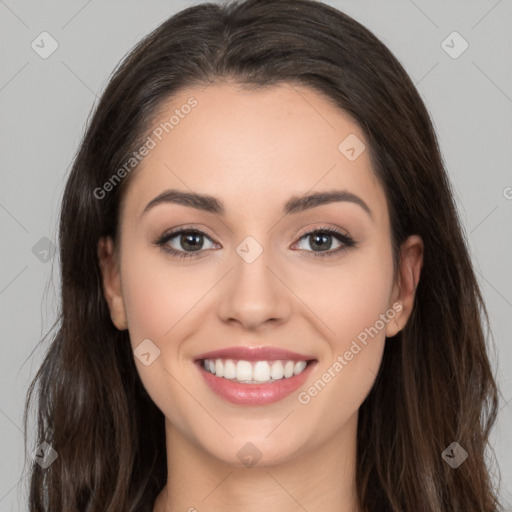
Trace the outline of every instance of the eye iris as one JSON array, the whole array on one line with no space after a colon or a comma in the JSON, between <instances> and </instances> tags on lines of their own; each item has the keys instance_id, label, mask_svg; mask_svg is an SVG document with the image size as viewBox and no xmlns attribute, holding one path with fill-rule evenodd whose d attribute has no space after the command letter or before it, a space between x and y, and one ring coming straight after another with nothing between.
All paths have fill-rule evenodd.
<instances>
[{"instance_id":1,"label":"eye iris","mask_svg":"<svg viewBox=\"0 0 512 512\"><path fill-rule=\"evenodd\" d=\"M184 233L180 238L180 242L183 248L189 250L195 251L201 249L202 245L202 235L195 233Z\"/></svg>"},{"instance_id":2,"label":"eye iris","mask_svg":"<svg viewBox=\"0 0 512 512\"><path fill-rule=\"evenodd\" d=\"M330 248L332 244L332 235L324 234L312 234L314 235L310 235L310 239L314 240L314 243L311 244L311 246L314 250L315 245L321 249L328 249ZM319 243L317 242L320 238L321 242ZM331 242L331 243L328 243L328 239ZM324 245L321 244L323 243Z\"/></svg>"}]
</instances>

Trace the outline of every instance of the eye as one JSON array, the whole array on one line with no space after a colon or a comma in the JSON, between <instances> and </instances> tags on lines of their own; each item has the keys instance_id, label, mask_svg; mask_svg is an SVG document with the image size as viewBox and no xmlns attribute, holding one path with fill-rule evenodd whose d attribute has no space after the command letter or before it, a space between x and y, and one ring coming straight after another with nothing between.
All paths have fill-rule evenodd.
<instances>
[{"instance_id":1,"label":"eye","mask_svg":"<svg viewBox=\"0 0 512 512\"><path fill-rule=\"evenodd\" d=\"M220 247L207 234L199 230L190 228L182 228L164 234L154 243L168 253L179 258L194 257L200 256L205 249L204 244L205 239L209 240L214 247L209 248ZM356 242L348 235L330 227L325 227L309 231L301 235L298 242L294 246L304 242L308 245L310 249L298 248L311 254L315 257L326 257L335 255L348 248L355 246ZM335 249L332 249L333 237L337 240L339 244Z\"/></svg>"},{"instance_id":2,"label":"eye","mask_svg":"<svg viewBox=\"0 0 512 512\"><path fill-rule=\"evenodd\" d=\"M157 245L162 247L166 252L178 257L192 257L204 249L204 239L212 240L206 233L196 229L180 229L169 233L165 233L154 243Z\"/></svg>"},{"instance_id":3,"label":"eye","mask_svg":"<svg viewBox=\"0 0 512 512\"><path fill-rule=\"evenodd\" d=\"M335 255L348 248L355 246L356 242L350 236L330 227L326 227L324 228L320 228L304 233L300 238L298 244L303 240L309 245L310 250L306 249L307 252L311 252L314 257L326 257ZM329 250L332 248L333 238L337 239L339 246L332 250Z\"/></svg>"}]
</instances>

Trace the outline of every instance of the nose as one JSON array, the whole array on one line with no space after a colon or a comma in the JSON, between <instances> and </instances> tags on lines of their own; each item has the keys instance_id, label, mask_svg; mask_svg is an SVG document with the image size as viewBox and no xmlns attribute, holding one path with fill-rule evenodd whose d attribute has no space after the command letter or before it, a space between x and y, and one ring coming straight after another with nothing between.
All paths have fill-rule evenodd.
<instances>
[{"instance_id":1,"label":"nose","mask_svg":"<svg viewBox=\"0 0 512 512\"><path fill-rule=\"evenodd\" d=\"M285 281L278 270L269 266L269 259L266 251L264 250L253 262L248 262L235 253L233 258L234 267L224 281L218 306L218 316L223 322L236 323L247 330L256 331L261 329L269 323L280 324L286 321L291 316L293 294L286 285Z\"/></svg>"}]
</instances>

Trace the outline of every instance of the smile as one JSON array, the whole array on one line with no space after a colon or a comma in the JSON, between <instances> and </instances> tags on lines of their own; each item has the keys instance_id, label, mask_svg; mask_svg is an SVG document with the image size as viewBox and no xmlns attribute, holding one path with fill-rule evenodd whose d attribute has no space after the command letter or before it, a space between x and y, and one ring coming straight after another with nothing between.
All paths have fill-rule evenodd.
<instances>
[{"instance_id":1,"label":"smile","mask_svg":"<svg viewBox=\"0 0 512 512\"><path fill-rule=\"evenodd\" d=\"M252 384L277 382L282 379L288 379L303 372L308 364L307 361L280 360L274 361L258 361L254 362L242 360L222 359L203 359L203 369L218 377L226 379L236 382Z\"/></svg>"}]
</instances>

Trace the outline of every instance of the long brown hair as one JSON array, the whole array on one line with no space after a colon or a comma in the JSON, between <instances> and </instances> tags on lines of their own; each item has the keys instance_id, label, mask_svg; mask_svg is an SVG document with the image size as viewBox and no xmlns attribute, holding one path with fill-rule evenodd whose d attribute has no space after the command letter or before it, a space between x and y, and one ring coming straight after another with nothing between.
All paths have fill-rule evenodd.
<instances>
[{"instance_id":1,"label":"long brown hair","mask_svg":"<svg viewBox=\"0 0 512 512\"><path fill-rule=\"evenodd\" d=\"M206 3L185 9L167 20L142 40L117 67L90 120L65 187L60 220L61 309L57 327L44 360L27 393L24 422L35 387L38 383L37 444L48 442L59 456L49 467L31 466L30 511L151 511L155 499L167 480L164 418L143 387L137 373L127 331L119 331L113 326L102 290L97 245L100 236L116 237L120 200L134 170L101 199L96 192L136 151L164 101L188 86L202 86L227 79L252 88L284 83L307 85L353 116L368 140L372 166L385 191L389 208L395 262L400 245L410 234L419 234L425 243L424 260L413 312L405 328L386 345L376 383L360 408L357 441L357 491L361 508L368 511L489 512L502 509L486 462L489 433L497 416L498 392L486 350L489 322L430 117L410 78L392 53L367 29L342 12L315 0L246 0L221 5ZM455 470L440 455L454 441L468 453L468 459Z\"/></svg>"}]
</instances>

